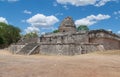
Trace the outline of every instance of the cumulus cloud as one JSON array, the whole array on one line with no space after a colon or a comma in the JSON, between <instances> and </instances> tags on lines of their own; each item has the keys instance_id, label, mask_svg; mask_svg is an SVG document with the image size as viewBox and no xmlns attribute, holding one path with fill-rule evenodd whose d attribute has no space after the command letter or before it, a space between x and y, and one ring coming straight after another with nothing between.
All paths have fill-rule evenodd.
<instances>
[{"instance_id":1,"label":"cumulus cloud","mask_svg":"<svg viewBox=\"0 0 120 77\"><path fill-rule=\"evenodd\" d=\"M28 14L32 14L32 12L27 10L24 10L23 13Z\"/></svg>"},{"instance_id":2,"label":"cumulus cloud","mask_svg":"<svg viewBox=\"0 0 120 77\"><path fill-rule=\"evenodd\" d=\"M29 28L28 26L26 30L25 28L25 32L27 33L31 33L31 32L35 33L39 33L40 32L39 28L31 26Z\"/></svg>"},{"instance_id":3,"label":"cumulus cloud","mask_svg":"<svg viewBox=\"0 0 120 77\"><path fill-rule=\"evenodd\" d=\"M120 31L118 31L118 34L120 34Z\"/></svg>"},{"instance_id":4,"label":"cumulus cloud","mask_svg":"<svg viewBox=\"0 0 120 77\"><path fill-rule=\"evenodd\" d=\"M37 14L31 17L32 18L27 19L27 23L31 24L31 26L40 27L48 27L52 26L59 21L57 17L56 19L56 17L52 15L50 16L46 16L42 14Z\"/></svg>"},{"instance_id":5,"label":"cumulus cloud","mask_svg":"<svg viewBox=\"0 0 120 77\"><path fill-rule=\"evenodd\" d=\"M117 1L115 0L99 0L99 2L94 5L99 7L104 5L109 2L113 1Z\"/></svg>"},{"instance_id":6,"label":"cumulus cloud","mask_svg":"<svg viewBox=\"0 0 120 77\"><path fill-rule=\"evenodd\" d=\"M96 15L92 15L88 16L85 18L80 19L75 21L75 23L77 26L81 25L85 25L90 26L98 22L99 21L107 19L108 19L112 16L99 14L98 15L94 16Z\"/></svg>"},{"instance_id":7,"label":"cumulus cloud","mask_svg":"<svg viewBox=\"0 0 120 77\"><path fill-rule=\"evenodd\" d=\"M3 22L7 24L9 22L5 19L7 18L1 17L0 18L0 22Z\"/></svg>"},{"instance_id":8,"label":"cumulus cloud","mask_svg":"<svg viewBox=\"0 0 120 77\"><path fill-rule=\"evenodd\" d=\"M109 2L114 1L118 1L116 0L57 0L57 2L61 4L66 4L64 5L69 4L76 6L80 6L93 5L99 7L104 5Z\"/></svg>"},{"instance_id":9,"label":"cumulus cloud","mask_svg":"<svg viewBox=\"0 0 120 77\"><path fill-rule=\"evenodd\" d=\"M31 26L26 29L25 30L26 33L34 32L38 32L36 33L40 32L40 29L53 29L53 25L59 21L60 20L53 15L49 16L46 16L42 14L37 14L35 15L25 21L30 24L30 25Z\"/></svg>"}]
</instances>

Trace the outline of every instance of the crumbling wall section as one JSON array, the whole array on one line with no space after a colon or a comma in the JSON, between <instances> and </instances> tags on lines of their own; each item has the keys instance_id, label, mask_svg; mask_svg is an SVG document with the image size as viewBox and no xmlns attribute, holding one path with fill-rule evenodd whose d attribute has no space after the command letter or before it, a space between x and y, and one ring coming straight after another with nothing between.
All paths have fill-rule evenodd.
<instances>
[{"instance_id":1,"label":"crumbling wall section","mask_svg":"<svg viewBox=\"0 0 120 77\"><path fill-rule=\"evenodd\" d=\"M40 37L40 42L45 43L64 43L62 44L67 43L79 43L77 44L82 43L88 43L89 41L88 34L85 32L77 32L75 33L58 33L57 35L55 34L48 35L44 35Z\"/></svg>"},{"instance_id":2,"label":"crumbling wall section","mask_svg":"<svg viewBox=\"0 0 120 77\"><path fill-rule=\"evenodd\" d=\"M43 55L77 55L89 53L94 51L98 51L99 50L98 46L100 45L98 44L74 44L76 43L62 44L58 43L56 44L41 44L40 47L40 52L39 53Z\"/></svg>"},{"instance_id":3,"label":"crumbling wall section","mask_svg":"<svg viewBox=\"0 0 120 77\"><path fill-rule=\"evenodd\" d=\"M11 53L15 54L21 50L25 45L11 45L8 49Z\"/></svg>"},{"instance_id":4,"label":"crumbling wall section","mask_svg":"<svg viewBox=\"0 0 120 77\"><path fill-rule=\"evenodd\" d=\"M92 43L97 43L103 45L106 50L116 50L120 49L120 43L119 45L120 39L120 37L115 34L112 33L104 30L97 30L89 32L89 42Z\"/></svg>"},{"instance_id":5,"label":"crumbling wall section","mask_svg":"<svg viewBox=\"0 0 120 77\"><path fill-rule=\"evenodd\" d=\"M107 38L94 38L96 39L91 39L91 43L96 43L100 44L104 46L105 50L116 50L120 49L120 45L118 40L111 39Z\"/></svg>"}]
</instances>

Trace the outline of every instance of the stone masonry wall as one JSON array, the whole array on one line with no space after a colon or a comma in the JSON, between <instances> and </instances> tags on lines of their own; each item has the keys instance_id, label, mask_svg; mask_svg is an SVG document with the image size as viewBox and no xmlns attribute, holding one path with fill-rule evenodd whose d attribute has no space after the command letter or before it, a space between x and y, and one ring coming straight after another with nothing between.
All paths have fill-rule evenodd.
<instances>
[{"instance_id":1,"label":"stone masonry wall","mask_svg":"<svg viewBox=\"0 0 120 77\"><path fill-rule=\"evenodd\" d=\"M119 45L120 39L120 37L110 32L103 30L97 30L89 32L89 42L92 43L97 43L103 45L106 50L110 50L117 49L115 50L120 49L120 43Z\"/></svg>"},{"instance_id":2,"label":"stone masonry wall","mask_svg":"<svg viewBox=\"0 0 120 77\"><path fill-rule=\"evenodd\" d=\"M36 43L40 40L38 40L38 37L37 37L33 38L20 38L22 39L18 41L16 45L24 45L28 43Z\"/></svg>"},{"instance_id":3,"label":"stone masonry wall","mask_svg":"<svg viewBox=\"0 0 120 77\"><path fill-rule=\"evenodd\" d=\"M54 35L46 35L42 37L41 36L40 49L40 54L45 54L50 55L48 54L54 55L52 54L59 55L69 55L82 54L87 53L93 51L109 50L116 49L120 49L120 43L119 43L120 41L119 40L120 38L114 34L108 32L106 31L97 30L93 31L87 32L82 32L68 33L64 34L62 33L58 33L58 35L54 34L56 35L52 34Z\"/></svg>"},{"instance_id":4,"label":"stone masonry wall","mask_svg":"<svg viewBox=\"0 0 120 77\"><path fill-rule=\"evenodd\" d=\"M119 41L113 39L103 38L97 38L95 39L91 39L91 43L97 43L103 45L106 50L113 50L116 49L114 50L120 49L120 48L119 44L120 46Z\"/></svg>"},{"instance_id":5,"label":"stone masonry wall","mask_svg":"<svg viewBox=\"0 0 120 77\"><path fill-rule=\"evenodd\" d=\"M72 44L41 44L40 47L40 52L39 53L43 55L76 55L88 53L94 51L98 51L99 50L98 46L100 45L96 44L74 44L70 43Z\"/></svg>"},{"instance_id":6,"label":"stone masonry wall","mask_svg":"<svg viewBox=\"0 0 120 77\"><path fill-rule=\"evenodd\" d=\"M11 53L15 54L22 49L25 45L11 45L8 49Z\"/></svg>"},{"instance_id":7,"label":"stone masonry wall","mask_svg":"<svg viewBox=\"0 0 120 77\"><path fill-rule=\"evenodd\" d=\"M94 51L113 50L111 49L120 49L120 37L106 31L96 30L95 31L85 32L87 31L79 32L75 32L73 33L71 32L50 34L46 35L42 35L38 40L38 37L35 41L35 39L31 39L31 41L29 42L24 42L23 40L21 44L21 42L16 44L17 45L11 45L10 50L13 52L11 53L15 53L21 50L25 45L25 44L30 43L35 43L37 42L39 46L38 47L35 52L36 53L47 55L76 55L88 53ZM28 51L29 53L29 50ZM34 54L34 51L33 52Z\"/></svg>"},{"instance_id":8,"label":"stone masonry wall","mask_svg":"<svg viewBox=\"0 0 120 77\"><path fill-rule=\"evenodd\" d=\"M67 33L69 34L60 33L57 35L47 35L40 37L40 42L49 43L56 43L54 44L59 43L79 43L77 44L82 43L88 43L89 41L88 42L89 39L87 33L75 32L77 33Z\"/></svg>"}]
</instances>

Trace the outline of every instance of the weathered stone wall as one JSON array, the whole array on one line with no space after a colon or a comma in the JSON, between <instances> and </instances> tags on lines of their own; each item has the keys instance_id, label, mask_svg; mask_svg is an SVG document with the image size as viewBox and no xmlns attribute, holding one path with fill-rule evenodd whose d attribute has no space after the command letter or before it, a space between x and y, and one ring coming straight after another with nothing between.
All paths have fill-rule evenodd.
<instances>
[{"instance_id":1,"label":"weathered stone wall","mask_svg":"<svg viewBox=\"0 0 120 77\"><path fill-rule=\"evenodd\" d=\"M40 42L49 43L88 43L89 41L88 34L85 32L77 32L75 33L65 33L67 34L62 33L58 33L58 35L45 35L41 37L40 38Z\"/></svg>"},{"instance_id":2,"label":"weathered stone wall","mask_svg":"<svg viewBox=\"0 0 120 77\"><path fill-rule=\"evenodd\" d=\"M98 46L100 45L98 44L73 44L75 43L63 44L58 43L56 44L41 44L40 47L40 52L38 53L45 55L76 55L88 53L94 51L98 51L99 50Z\"/></svg>"},{"instance_id":3,"label":"weathered stone wall","mask_svg":"<svg viewBox=\"0 0 120 77\"><path fill-rule=\"evenodd\" d=\"M25 45L11 45L8 49L11 53L15 54L21 50Z\"/></svg>"},{"instance_id":4,"label":"weathered stone wall","mask_svg":"<svg viewBox=\"0 0 120 77\"><path fill-rule=\"evenodd\" d=\"M37 53L43 54L46 55L76 55L88 53L94 51L100 51L116 49L120 49L120 37L114 34L107 31L101 30L96 30L94 31L87 32L87 31L76 32L72 33L74 32L57 33L53 34L43 35L39 38L37 38L33 39L33 38L28 41L22 41L22 43L17 43L17 45L11 45L11 49L10 50L14 52L12 53L15 53L21 50L21 52L30 52L31 49L29 49L26 47L28 46L24 47L26 43L27 46L27 43L32 44L32 43L36 43L35 46L36 46L38 42L38 46L32 54ZM24 51L22 51L23 47L27 49ZM32 50L34 48L33 46ZM22 44L23 43L25 44Z\"/></svg>"},{"instance_id":5,"label":"weathered stone wall","mask_svg":"<svg viewBox=\"0 0 120 77\"><path fill-rule=\"evenodd\" d=\"M120 49L120 48L119 44L120 46L119 41L113 39L103 38L97 38L95 39L91 39L91 41L89 42L93 43L97 43L103 45L106 50L110 50L117 49L115 50Z\"/></svg>"},{"instance_id":6,"label":"weathered stone wall","mask_svg":"<svg viewBox=\"0 0 120 77\"><path fill-rule=\"evenodd\" d=\"M120 39L120 37L114 34L107 31L101 30L96 30L89 33L89 42L92 43L97 43L103 45L106 50L120 49L120 43L119 45Z\"/></svg>"},{"instance_id":7,"label":"weathered stone wall","mask_svg":"<svg viewBox=\"0 0 120 77\"><path fill-rule=\"evenodd\" d=\"M120 49L120 38L114 34L107 31L101 30L94 30L96 31L84 32L79 32L69 33L71 32L67 33L61 33L45 35L42 38L41 36L40 42L41 40L40 45L40 54L55 55L70 55L81 54L88 53L92 51L101 51L115 49Z\"/></svg>"},{"instance_id":8,"label":"weathered stone wall","mask_svg":"<svg viewBox=\"0 0 120 77\"><path fill-rule=\"evenodd\" d=\"M39 41L38 37L34 38L21 38L21 41L20 39L16 45L24 45L28 43L37 43Z\"/></svg>"}]
</instances>

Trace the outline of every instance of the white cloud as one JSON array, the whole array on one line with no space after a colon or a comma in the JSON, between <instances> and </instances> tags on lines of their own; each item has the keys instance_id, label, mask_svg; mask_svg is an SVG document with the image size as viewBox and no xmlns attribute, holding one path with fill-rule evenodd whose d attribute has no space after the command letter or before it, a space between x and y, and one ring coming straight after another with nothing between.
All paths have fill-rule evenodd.
<instances>
[{"instance_id":1,"label":"white cloud","mask_svg":"<svg viewBox=\"0 0 120 77\"><path fill-rule=\"evenodd\" d=\"M64 14L62 13L56 13L55 16L62 16Z\"/></svg>"},{"instance_id":2,"label":"white cloud","mask_svg":"<svg viewBox=\"0 0 120 77\"><path fill-rule=\"evenodd\" d=\"M56 17L52 15L50 16L46 16L42 14L37 14L32 17L26 20L27 22L28 23L32 25L30 26L41 27L48 27L52 26L59 21L57 17L56 19Z\"/></svg>"},{"instance_id":3,"label":"white cloud","mask_svg":"<svg viewBox=\"0 0 120 77\"><path fill-rule=\"evenodd\" d=\"M45 35L47 33L43 32L42 31L41 35Z\"/></svg>"},{"instance_id":4,"label":"white cloud","mask_svg":"<svg viewBox=\"0 0 120 77\"><path fill-rule=\"evenodd\" d=\"M13 2L16 2L20 0L0 0L1 1Z\"/></svg>"},{"instance_id":5,"label":"white cloud","mask_svg":"<svg viewBox=\"0 0 120 77\"><path fill-rule=\"evenodd\" d=\"M108 29L107 31L112 31L112 29Z\"/></svg>"},{"instance_id":6,"label":"white cloud","mask_svg":"<svg viewBox=\"0 0 120 77\"><path fill-rule=\"evenodd\" d=\"M45 30L52 30L53 31L59 29L55 27L44 27L40 29Z\"/></svg>"},{"instance_id":7,"label":"white cloud","mask_svg":"<svg viewBox=\"0 0 120 77\"><path fill-rule=\"evenodd\" d=\"M8 2L16 2L20 0L18 0L8 0Z\"/></svg>"},{"instance_id":8,"label":"white cloud","mask_svg":"<svg viewBox=\"0 0 120 77\"><path fill-rule=\"evenodd\" d=\"M118 1L116 0L57 0L57 2L61 4L66 4L64 5L69 4L76 6L80 6L93 5L99 7L104 5L109 2L114 1Z\"/></svg>"},{"instance_id":9,"label":"white cloud","mask_svg":"<svg viewBox=\"0 0 120 77\"><path fill-rule=\"evenodd\" d=\"M65 8L67 11L69 9L67 5L64 5L63 8Z\"/></svg>"},{"instance_id":10,"label":"white cloud","mask_svg":"<svg viewBox=\"0 0 120 77\"><path fill-rule=\"evenodd\" d=\"M36 32L34 33L39 33L40 32L39 28L34 27L30 26L29 28L28 26L26 30L25 28L25 32L27 33Z\"/></svg>"},{"instance_id":11,"label":"white cloud","mask_svg":"<svg viewBox=\"0 0 120 77\"><path fill-rule=\"evenodd\" d=\"M99 14L97 16L93 15L88 16L85 18L80 19L75 21L75 23L77 26L81 25L85 25L90 26L98 22L99 21L107 19L108 19L112 16Z\"/></svg>"},{"instance_id":12,"label":"white cloud","mask_svg":"<svg viewBox=\"0 0 120 77\"><path fill-rule=\"evenodd\" d=\"M115 16L114 15L115 19L120 19L120 10L119 10L117 11L116 11L113 13Z\"/></svg>"},{"instance_id":13,"label":"white cloud","mask_svg":"<svg viewBox=\"0 0 120 77\"><path fill-rule=\"evenodd\" d=\"M6 18L2 17L0 17L0 22L4 22L4 23L8 24L8 20L7 22Z\"/></svg>"},{"instance_id":14,"label":"white cloud","mask_svg":"<svg viewBox=\"0 0 120 77\"><path fill-rule=\"evenodd\" d=\"M91 5L95 4L96 0L57 0L58 3L63 4L72 4L70 5L80 6Z\"/></svg>"},{"instance_id":15,"label":"white cloud","mask_svg":"<svg viewBox=\"0 0 120 77\"><path fill-rule=\"evenodd\" d=\"M120 14L120 9L119 11L115 11L114 14L116 15Z\"/></svg>"},{"instance_id":16,"label":"white cloud","mask_svg":"<svg viewBox=\"0 0 120 77\"><path fill-rule=\"evenodd\" d=\"M118 31L118 34L120 34L120 31Z\"/></svg>"},{"instance_id":17,"label":"white cloud","mask_svg":"<svg viewBox=\"0 0 120 77\"><path fill-rule=\"evenodd\" d=\"M24 10L23 13L28 14L32 14L32 12L27 10Z\"/></svg>"},{"instance_id":18,"label":"white cloud","mask_svg":"<svg viewBox=\"0 0 120 77\"><path fill-rule=\"evenodd\" d=\"M98 3L97 3L94 5L99 7L104 5L109 2L113 1L117 1L115 0L99 0Z\"/></svg>"},{"instance_id":19,"label":"white cloud","mask_svg":"<svg viewBox=\"0 0 120 77\"><path fill-rule=\"evenodd\" d=\"M42 14L37 14L35 15L25 21L31 25L31 26L26 29L25 30L26 33L34 32L38 32L36 33L40 32L40 29L49 29L53 30L53 25L59 21L59 19L52 15L50 16L46 16Z\"/></svg>"}]
</instances>

